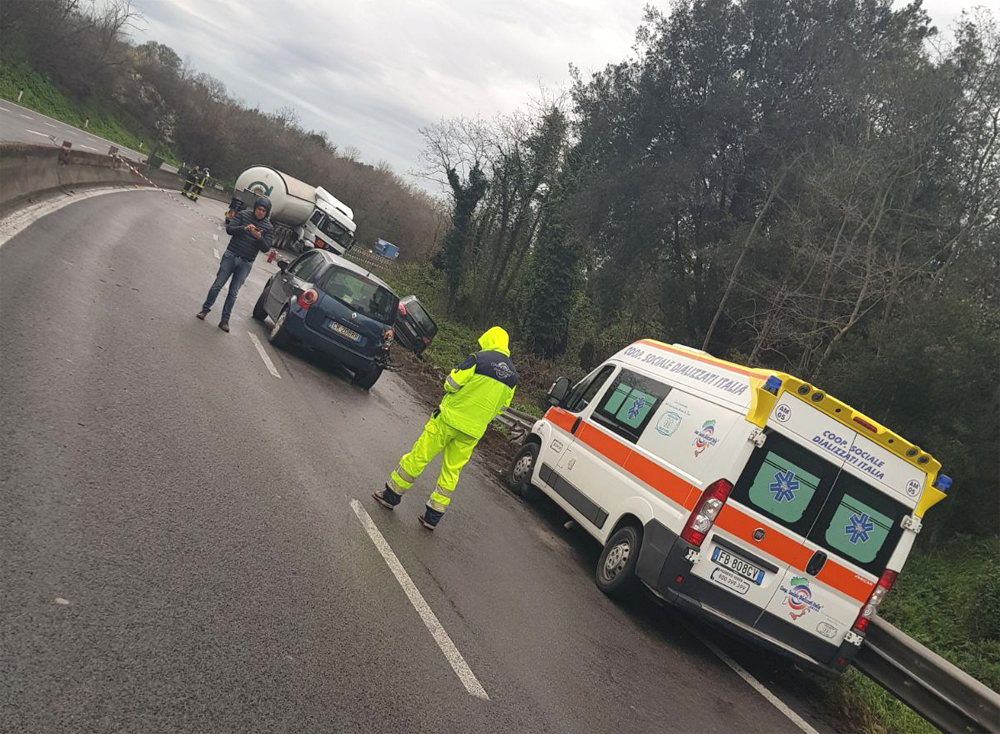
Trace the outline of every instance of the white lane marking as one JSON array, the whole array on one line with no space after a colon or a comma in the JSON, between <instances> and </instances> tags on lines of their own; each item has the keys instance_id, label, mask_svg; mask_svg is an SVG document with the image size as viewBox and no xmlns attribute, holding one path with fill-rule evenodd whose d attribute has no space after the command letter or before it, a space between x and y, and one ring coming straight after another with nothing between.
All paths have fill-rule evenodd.
<instances>
[{"instance_id":1,"label":"white lane marking","mask_svg":"<svg viewBox=\"0 0 1000 734\"><path fill-rule=\"evenodd\" d=\"M21 209L0 220L0 247L41 218L77 201L94 197L115 193L144 192L157 192L152 187L140 187L138 188L105 188L67 194L59 194L53 199L48 199Z\"/></svg>"},{"instance_id":2,"label":"white lane marking","mask_svg":"<svg viewBox=\"0 0 1000 734\"><path fill-rule=\"evenodd\" d=\"M213 234L213 241L218 241L219 239L219 238L218 234Z\"/></svg>"},{"instance_id":3,"label":"white lane marking","mask_svg":"<svg viewBox=\"0 0 1000 734\"><path fill-rule=\"evenodd\" d=\"M18 113L22 118L27 119L31 121L34 121L34 118L24 114Z\"/></svg>"},{"instance_id":4,"label":"white lane marking","mask_svg":"<svg viewBox=\"0 0 1000 734\"><path fill-rule=\"evenodd\" d=\"M263 347L257 336L250 332L248 333L260 356L264 362L269 372L276 378L280 379L281 377L270 358Z\"/></svg>"},{"instance_id":5,"label":"white lane marking","mask_svg":"<svg viewBox=\"0 0 1000 734\"><path fill-rule=\"evenodd\" d=\"M735 672L806 734L818 734L820 733L783 702L753 676L712 642L700 635L696 635L701 642Z\"/></svg>"},{"instance_id":6,"label":"white lane marking","mask_svg":"<svg viewBox=\"0 0 1000 734\"><path fill-rule=\"evenodd\" d=\"M0 111L11 113L11 110L8 109L4 107L0 107Z\"/></svg>"},{"instance_id":7,"label":"white lane marking","mask_svg":"<svg viewBox=\"0 0 1000 734\"><path fill-rule=\"evenodd\" d=\"M219 251L215 248L213 248L213 254L216 258L220 258L221 257Z\"/></svg>"},{"instance_id":8,"label":"white lane marking","mask_svg":"<svg viewBox=\"0 0 1000 734\"><path fill-rule=\"evenodd\" d=\"M489 700L488 695L419 591L395 554L359 501L355 499L350 501L352 508L411 603L414 607L449 663L469 694L482 699Z\"/></svg>"},{"instance_id":9,"label":"white lane marking","mask_svg":"<svg viewBox=\"0 0 1000 734\"><path fill-rule=\"evenodd\" d=\"M55 598L55 603L61 605L70 605L70 602L64 598L58 597Z\"/></svg>"},{"instance_id":10,"label":"white lane marking","mask_svg":"<svg viewBox=\"0 0 1000 734\"><path fill-rule=\"evenodd\" d=\"M84 145L81 144L80 147L82 148L91 150L97 152L97 149L90 146Z\"/></svg>"},{"instance_id":11,"label":"white lane marking","mask_svg":"<svg viewBox=\"0 0 1000 734\"><path fill-rule=\"evenodd\" d=\"M52 128L57 129L57 126L51 123L43 121L43 124Z\"/></svg>"},{"instance_id":12,"label":"white lane marking","mask_svg":"<svg viewBox=\"0 0 1000 734\"><path fill-rule=\"evenodd\" d=\"M45 137L51 140L52 136L49 134L35 131L27 129L25 129L25 132L43 137Z\"/></svg>"}]
</instances>

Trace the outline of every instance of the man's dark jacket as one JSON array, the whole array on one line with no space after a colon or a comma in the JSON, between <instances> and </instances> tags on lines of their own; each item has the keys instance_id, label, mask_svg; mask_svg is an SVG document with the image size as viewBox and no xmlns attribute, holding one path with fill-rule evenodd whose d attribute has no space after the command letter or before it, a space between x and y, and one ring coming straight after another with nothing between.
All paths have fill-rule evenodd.
<instances>
[{"instance_id":1,"label":"man's dark jacket","mask_svg":"<svg viewBox=\"0 0 1000 734\"><path fill-rule=\"evenodd\" d=\"M235 215L227 225L226 230L232 237L226 249L242 259L252 263L260 251L265 253L270 250L272 239L273 225L268 217L258 220L254 213L254 208L246 208ZM244 229L249 224L254 224L263 234L260 240L254 238L252 234Z\"/></svg>"}]
</instances>

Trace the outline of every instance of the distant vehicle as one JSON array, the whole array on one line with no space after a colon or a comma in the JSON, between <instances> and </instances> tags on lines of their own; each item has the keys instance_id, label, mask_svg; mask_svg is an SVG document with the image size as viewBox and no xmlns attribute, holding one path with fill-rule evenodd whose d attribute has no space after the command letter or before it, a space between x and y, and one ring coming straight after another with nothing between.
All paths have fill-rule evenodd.
<instances>
[{"instance_id":1,"label":"distant vehicle","mask_svg":"<svg viewBox=\"0 0 1000 734\"><path fill-rule=\"evenodd\" d=\"M400 345L419 356L431 343L438 329L437 325L420 302L415 296L408 296L400 299L395 325L395 338Z\"/></svg>"},{"instance_id":2,"label":"distant vehicle","mask_svg":"<svg viewBox=\"0 0 1000 734\"><path fill-rule=\"evenodd\" d=\"M290 263L279 261L279 272L270 277L254 307L253 318L263 322L268 316L275 320L268 339L277 347L285 347L293 341L330 356L354 371L354 382L365 389L373 387L388 364L388 352L394 335L393 326L398 310L399 300L388 285L359 266L325 250L312 250L301 255Z\"/></svg>"},{"instance_id":3,"label":"distant vehicle","mask_svg":"<svg viewBox=\"0 0 1000 734\"><path fill-rule=\"evenodd\" d=\"M379 238L371 250L372 253L394 260L398 258L399 254L399 247L383 239Z\"/></svg>"},{"instance_id":4,"label":"distant vehicle","mask_svg":"<svg viewBox=\"0 0 1000 734\"><path fill-rule=\"evenodd\" d=\"M519 495L532 486L541 489L604 547L595 571L597 586L608 595L624 594L642 583L661 599L699 614L728 631L761 642L812 669L831 675L840 674L860 650L869 624L909 555L927 509L945 498L952 483L932 456L863 414L793 375L736 365L683 346L644 340L623 349L571 388L567 378L558 379L548 394L552 407L534 427L508 469L507 482Z\"/></svg>"},{"instance_id":5,"label":"distant vehicle","mask_svg":"<svg viewBox=\"0 0 1000 734\"><path fill-rule=\"evenodd\" d=\"M226 216L227 220L245 207L251 206L257 195L266 195L272 203L270 218L275 226L274 246L298 253L310 248L327 249L341 255L352 246L356 229L353 210L321 187L315 187L268 166L255 165L242 172L234 185L234 195Z\"/></svg>"}]
</instances>

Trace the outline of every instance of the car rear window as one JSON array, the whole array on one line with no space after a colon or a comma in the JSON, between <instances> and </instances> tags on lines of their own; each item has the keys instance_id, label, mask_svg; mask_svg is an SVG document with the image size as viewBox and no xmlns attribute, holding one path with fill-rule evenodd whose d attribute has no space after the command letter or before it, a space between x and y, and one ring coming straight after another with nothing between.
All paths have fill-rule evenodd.
<instances>
[{"instance_id":1,"label":"car rear window","mask_svg":"<svg viewBox=\"0 0 1000 734\"><path fill-rule=\"evenodd\" d=\"M412 315L414 319L422 331L429 337L433 337L437 333L437 328L436 324L419 302L420 301L414 300L406 305L407 312Z\"/></svg>"},{"instance_id":2,"label":"car rear window","mask_svg":"<svg viewBox=\"0 0 1000 734\"><path fill-rule=\"evenodd\" d=\"M333 266L323 276L317 284L319 289L358 312L384 323L391 323L395 315L398 303L396 296L389 290L355 273Z\"/></svg>"}]
</instances>

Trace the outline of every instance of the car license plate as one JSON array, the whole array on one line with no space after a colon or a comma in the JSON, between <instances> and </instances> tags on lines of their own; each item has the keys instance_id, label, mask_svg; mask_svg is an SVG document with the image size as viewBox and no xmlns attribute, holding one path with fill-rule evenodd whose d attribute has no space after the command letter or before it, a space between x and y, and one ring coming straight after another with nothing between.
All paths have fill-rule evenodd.
<instances>
[{"instance_id":1,"label":"car license plate","mask_svg":"<svg viewBox=\"0 0 1000 734\"><path fill-rule=\"evenodd\" d=\"M360 334L336 322L331 320L329 325L331 330L343 336L356 342L360 342L361 338Z\"/></svg>"},{"instance_id":2,"label":"car license plate","mask_svg":"<svg viewBox=\"0 0 1000 734\"><path fill-rule=\"evenodd\" d=\"M764 571L734 555L716 546L713 552L712 559L716 564L730 569L759 585L762 583L764 576Z\"/></svg>"}]
</instances>

